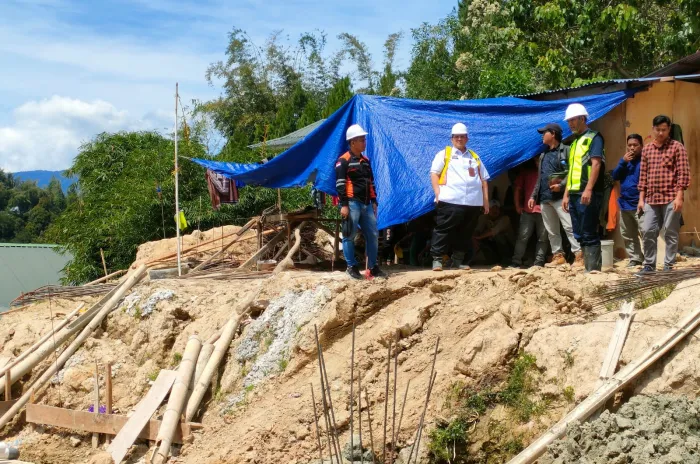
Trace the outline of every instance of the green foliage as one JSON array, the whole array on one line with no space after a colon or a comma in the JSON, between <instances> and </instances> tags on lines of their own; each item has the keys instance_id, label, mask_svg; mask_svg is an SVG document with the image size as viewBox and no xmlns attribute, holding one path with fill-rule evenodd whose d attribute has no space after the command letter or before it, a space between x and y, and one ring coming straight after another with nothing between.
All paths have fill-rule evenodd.
<instances>
[{"instance_id":1,"label":"green foliage","mask_svg":"<svg viewBox=\"0 0 700 464\"><path fill-rule=\"evenodd\" d=\"M183 358L181 353L177 352L176 352L174 353L173 354L173 365L179 365Z\"/></svg>"},{"instance_id":2,"label":"green foliage","mask_svg":"<svg viewBox=\"0 0 700 464\"><path fill-rule=\"evenodd\" d=\"M102 133L83 145L68 172L78 178L77 198L69 204L63 214L54 221L46 234L47 238L64 246L75 257L66 270L66 282L79 283L95 279L103 273L99 249L104 249L108 270L126 269L133 262L138 246L144 242L175 235L174 206L174 142L154 132L122 132L115 134ZM196 221L200 197L209 198L201 169L192 162L181 162L179 180L181 207L190 221L211 225L205 221ZM179 144L179 155L190 157L205 157L203 145L191 139ZM160 198L157 190L159 185L162 191Z\"/></svg>"},{"instance_id":3,"label":"green foliage","mask_svg":"<svg viewBox=\"0 0 700 464\"><path fill-rule=\"evenodd\" d=\"M157 368L155 369L149 373L147 377L149 381L155 381L157 378L160 372L160 369Z\"/></svg>"},{"instance_id":4,"label":"green foliage","mask_svg":"<svg viewBox=\"0 0 700 464\"><path fill-rule=\"evenodd\" d=\"M278 360L278 366L279 372L284 372L288 366L289 364L289 360L286 356Z\"/></svg>"},{"instance_id":5,"label":"green foliage","mask_svg":"<svg viewBox=\"0 0 700 464\"><path fill-rule=\"evenodd\" d=\"M458 461L453 461L456 457L458 448L462 449L468 444L467 437L469 425L462 418L456 418L450 422L444 427L439 427L432 430L429 435L428 447L434 461L441 462L460 462Z\"/></svg>"},{"instance_id":6,"label":"green foliage","mask_svg":"<svg viewBox=\"0 0 700 464\"><path fill-rule=\"evenodd\" d=\"M636 307L638 310L645 309L666 299L672 292L675 288L677 284L670 284L654 288L649 292L642 294L637 300Z\"/></svg>"},{"instance_id":7,"label":"green foliage","mask_svg":"<svg viewBox=\"0 0 700 464\"><path fill-rule=\"evenodd\" d=\"M351 82L350 77L345 77L336 81L330 90L326 105L322 113L322 117L326 118L336 111L349 100L352 98L353 94L351 87Z\"/></svg>"},{"instance_id":8,"label":"green foliage","mask_svg":"<svg viewBox=\"0 0 700 464\"><path fill-rule=\"evenodd\" d=\"M527 422L534 416L542 414L544 412L546 405L543 401L533 400L532 397L536 390L536 379L537 369L535 356L525 353L521 353L514 363L512 371L507 380L505 389L499 393L499 401L502 403L511 407L516 417L522 422Z\"/></svg>"},{"instance_id":9,"label":"green foliage","mask_svg":"<svg viewBox=\"0 0 700 464\"><path fill-rule=\"evenodd\" d=\"M570 386L568 386L564 388L563 393L564 398L569 402L572 403L575 401L575 392L574 387Z\"/></svg>"},{"instance_id":10,"label":"green foliage","mask_svg":"<svg viewBox=\"0 0 700 464\"><path fill-rule=\"evenodd\" d=\"M66 207L66 197L63 192L60 183L56 178L52 179L47 187L42 189L33 181L21 181L0 169L0 242L29 243L41 243L46 241L43 235L47 228Z\"/></svg>"}]
</instances>

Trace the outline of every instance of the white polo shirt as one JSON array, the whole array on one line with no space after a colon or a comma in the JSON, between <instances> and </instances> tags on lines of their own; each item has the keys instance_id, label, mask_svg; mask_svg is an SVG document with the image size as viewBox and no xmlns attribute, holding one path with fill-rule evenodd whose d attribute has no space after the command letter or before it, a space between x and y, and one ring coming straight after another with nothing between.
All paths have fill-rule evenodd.
<instances>
[{"instance_id":1,"label":"white polo shirt","mask_svg":"<svg viewBox=\"0 0 700 464\"><path fill-rule=\"evenodd\" d=\"M476 172L477 162L468 151L463 152L452 146L452 156L447 170L446 179L446 185L440 185L439 201L458 205L473 206L483 206L483 201L482 180L486 181L490 178L482 160L480 164L480 172L481 176ZM445 164L445 150L443 149L436 154L431 166L430 172L440 175ZM474 170L475 176L469 176L469 169L471 166Z\"/></svg>"}]
</instances>

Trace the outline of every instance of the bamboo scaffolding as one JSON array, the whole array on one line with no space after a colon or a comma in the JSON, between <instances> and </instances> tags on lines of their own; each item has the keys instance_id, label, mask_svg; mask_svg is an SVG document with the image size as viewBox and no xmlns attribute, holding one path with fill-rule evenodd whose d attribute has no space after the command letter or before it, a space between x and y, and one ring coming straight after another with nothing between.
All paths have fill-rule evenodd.
<instances>
[{"instance_id":1,"label":"bamboo scaffolding","mask_svg":"<svg viewBox=\"0 0 700 464\"><path fill-rule=\"evenodd\" d=\"M116 306L121 299L144 275L146 271L146 266L142 265L117 288L118 289L104 305L98 310L94 314L88 324L73 341L62 353L61 355L24 394L0 419L0 428L4 427L20 410L29 400L65 363L78 349L92 333L101 324L104 319Z\"/></svg>"}]
</instances>

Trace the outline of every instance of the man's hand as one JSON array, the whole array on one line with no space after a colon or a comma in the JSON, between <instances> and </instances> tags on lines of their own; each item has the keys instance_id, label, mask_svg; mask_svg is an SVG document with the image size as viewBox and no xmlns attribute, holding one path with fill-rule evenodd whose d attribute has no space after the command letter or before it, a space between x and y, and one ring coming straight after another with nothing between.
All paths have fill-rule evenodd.
<instances>
[{"instance_id":1,"label":"man's hand","mask_svg":"<svg viewBox=\"0 0 700 464\"><path fill-rule=\"evenodd\" d=\"M528 201L528 208L532 210L535 206L535 200L532 198L531 197Z\"/></svg>"},{"instance_id":2,"label":"man's hand","mask_svg":"<svg viewBox=\"0 0 700 464\"><path fill-rule=\"evenodd\" d=\"M592 189L590 188L586 188L581 196L581 204L588 205L590 204L592 195Z\"/></svg>"},{"instance_id":3,"label":"man's hand","mask_svg":"<svg viewBox=\"0 0 700 464\"><path fill-rule=\"evenodd\" d=\"M488 203L485 202L483 206L484 214L488 215L490 210Z\"/></svg>"},{"instance_id":4,"label":"man's hand","mask_svg":"<svg viewBox=\"0 0 700 464\"><path fill-rule=\"evenodd\" d=\"M552 190L554 192L560 192L561 190L561 186L559 183L555 183L555 184L550 185L550 190Z\"/></svg>"},{"instance_id":5,"label":"man's hand","mask_svg":"<svg viewBox=\"0 0 700 464\"><path fill-rule=\"evenodd\" d=\"M519 215L521 215L523 211L523 208L521 206L517 205L516 206L516 213Z\"/></svg>"},{"instance_id":6,"label":"man's hand","mask_svg":"<svg viewBox=\"0 0 700 464\"><path fill-rule=\"evenodd\" d=\"M568 213L569 211L569 196L565 194L565 195L562 201L562 207L563 211Z\"/></svg>"},{"instance_id":7,"label":"man's hand","mask_svg":"<svg viewBox=\"0 0 700 464\"><path fill-rule=\"evenodd\" d=\"M640 198L640 199L637 206L637 212L640 216L644 211L644 200ZM674 201L674 210L675 208L675 199Z\"/></svg>"},{"instance_id":8,"label":"man's hand","mask_svg":"<svg viewBox=\"0 0 700 464\"><path fill-rule=\"evenodd\" d=\"M376 203L372 203L373 211L375 215L375 217L377 216L378 206L378 204Z\"/></svg>"},{"instance_id":9,"label":"man's hand","mask_svg":"<svg viewBox=\"0 0 700 464\"><path fill-rule=\"evenodd\" d=\"M349 207L347 206L342 206L340 212L340 213L343 218L347 218L349 214Z\"/></svg>"},{"instance_id":10,"label":"man's hand","mask_svg":"<svg viewBox=\"0 0 700 464\"><path fill-rule=\"evenodd\" d=\"M623 157L624 161L629 162L633 160L634 158L634 156L632 152L627 152Z\"/></svg>"},{"instance_id":11,"label":"man's hand","mask_svg":"<svg viewBox=\"0 0 700 464\"><path fill-rule=\"evenodd\" d=\"M673 204L673 211L676 212L680 212L682 209L684 200L683 197L678 196L674 199Z\"/></svg>"}]
</instances>

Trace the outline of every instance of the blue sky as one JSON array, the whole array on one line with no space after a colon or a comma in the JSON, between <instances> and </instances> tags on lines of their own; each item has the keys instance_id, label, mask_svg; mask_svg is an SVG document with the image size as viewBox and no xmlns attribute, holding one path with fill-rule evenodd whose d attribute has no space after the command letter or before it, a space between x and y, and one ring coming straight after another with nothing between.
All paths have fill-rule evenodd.
<instances>
[{"instance_id":1,"label":"blue sky","mask_svg":"<svg viewBox=\"0 0 700 464\"><path fill-rule=\"evenodd\" d=\"M280 30L293 41L306 31L323 30L328 34L328 51L337 49L336 34L350 31L369 46L377 66L382 62L384 41L389 33L403 31L404 38L397 57L397 68L404 69L410 61L410 29L424 22L434 23L449 14L457 4L457 0L436 0L428 2L384 1L237 0L230 2L215 0L1 0L0 5L0 167L10 172L34 169L58 170L68 167L80 144L102 131L153 129L166 131L172 127L174 83L179 82L182 102L216 97L220 90L207 84L204 75L210 63L224 58L228 32L237 27L244 29L258 45L273 32Z\"/></svg>"}]
</instances>

